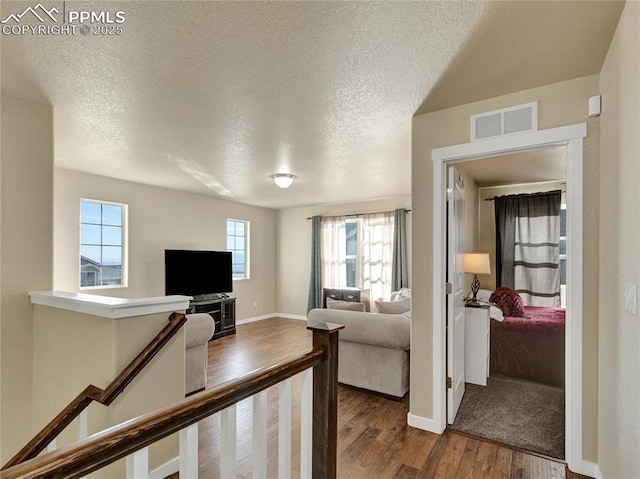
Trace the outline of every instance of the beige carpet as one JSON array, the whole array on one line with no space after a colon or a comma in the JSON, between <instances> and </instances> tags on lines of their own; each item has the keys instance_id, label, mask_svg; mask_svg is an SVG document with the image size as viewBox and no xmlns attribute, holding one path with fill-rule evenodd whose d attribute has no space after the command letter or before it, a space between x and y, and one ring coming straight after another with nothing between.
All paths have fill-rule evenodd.
<instances>
[{"instance_id":1,"label":"beige carpet","mask_svg":"<svg viewBox=\"0 0 640 479\"><path fill-rule=\"evenodd\" d=\"M514 446L529 451L564 460L565 427L564 398L564 389L505 376L491 376L486 387L466 383L466 390L452 429Z\"/></svg>"}]
</instances>

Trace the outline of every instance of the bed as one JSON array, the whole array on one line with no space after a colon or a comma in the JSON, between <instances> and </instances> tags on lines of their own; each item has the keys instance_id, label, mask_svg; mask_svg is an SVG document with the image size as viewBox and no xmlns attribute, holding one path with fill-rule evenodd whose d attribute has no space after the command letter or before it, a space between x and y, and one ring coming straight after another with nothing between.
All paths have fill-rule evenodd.
<instances>
[{"instance_id":1,"label":"bed","mask_svg":"<svg viewBox=\"0 0 640 479\"><path fill-rule=\"evenodd\" d=\"M534 307L524 306L525 317L513 317L505 315L502 321L490 320L490 373L507 375L556 386L564 386L565 376L565 309L550 307Z\"/></svg>"}]
</instances>

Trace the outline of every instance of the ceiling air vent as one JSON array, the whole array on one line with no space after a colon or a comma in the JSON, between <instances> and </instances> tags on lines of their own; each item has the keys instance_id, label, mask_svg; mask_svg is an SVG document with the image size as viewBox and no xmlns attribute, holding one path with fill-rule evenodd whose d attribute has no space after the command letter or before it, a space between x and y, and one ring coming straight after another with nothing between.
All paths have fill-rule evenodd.
<instances>
[{"instance_id":1,"label":"ceiling air vent","mask_svg":"<svg viewBox=\"0 0 640 479\"><path fill-rule=\"evenodd\" d=\"M520 105L503 109L477 114L471 116L471 140L474 141L525 132L537 131L537 101L532 103Z\"/></svg>"}]
</instances>

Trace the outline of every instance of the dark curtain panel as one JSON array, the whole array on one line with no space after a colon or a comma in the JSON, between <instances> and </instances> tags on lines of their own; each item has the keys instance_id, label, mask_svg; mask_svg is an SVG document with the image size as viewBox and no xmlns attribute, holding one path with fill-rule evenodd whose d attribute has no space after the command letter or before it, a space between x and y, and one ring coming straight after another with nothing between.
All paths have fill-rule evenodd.
<instances>
[{"instance_id":1,"label":"dark curtain panel","mask_svg":"<svg viewBox=\"0 0 640 479\"><path fill-rule=\"evenodd\" d=\"M527 305L536 306L558 306L560 302L560 285L559 248L561 191L543 193L495 197L496 236L496 259L497 285L511 288L518 291Z\"/></svg>"},{"instance_id":2,"label":"dark curtain panel","mask_svg":"<svg viewBox=\"0 0 640 479\"><path fill-rule=\"evenodd\" d=\"M408 274L407 261L406 238L406 210L403 208L394 210L394 234L393 251L392 274L392 291L397 291L404 287L408 287Z\"/></svg>"},{"instance_id":3,"label":"dark curtain panel","mask_svg":"<svg viewBox=\"0 0 640 479\"><path fill-rule=\"evenodd\" d=\"M314 216L311 218L312 226L311 257L311 265L310 280L308 300L308 311L315 308L320 308L322 305L322 291L321 268L321 216Z\"/></svg>"},{"instance_id":4,"label":"dark curtain panel","mask_svg":"<svg viewBox=\"0 0 640 479\"><path fill-rule=\"evenodd\" d=\"M496 225L496 285L499 287L506 287L514 289L515 251L515 227L517 215L517 200L515 196L503 196L494 198L495 219Z\"/></svg>"}]
</instances>

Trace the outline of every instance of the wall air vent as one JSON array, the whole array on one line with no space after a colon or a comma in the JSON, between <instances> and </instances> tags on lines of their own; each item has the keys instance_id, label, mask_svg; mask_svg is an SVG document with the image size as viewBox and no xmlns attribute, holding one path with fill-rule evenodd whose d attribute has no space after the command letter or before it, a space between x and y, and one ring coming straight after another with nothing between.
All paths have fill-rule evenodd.
<instances>
[{"instance_id":1,"label":"wall air vent","mask_svg":"<svg viewBox=\"0 0 640 479\"><path fill-rule=\"evenodd\" d=\"M526 132L537 131L537 102L530 103L493 111L477 114L471 116L471 141L493 138L500 136Z\"/></svg>"}]
</instances>

